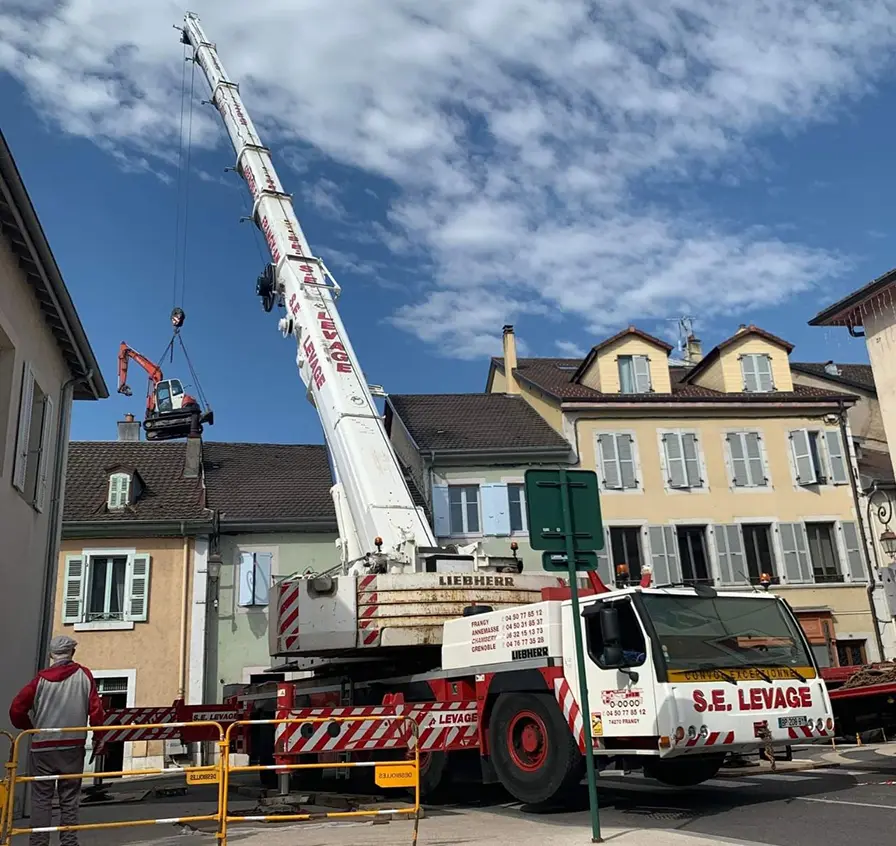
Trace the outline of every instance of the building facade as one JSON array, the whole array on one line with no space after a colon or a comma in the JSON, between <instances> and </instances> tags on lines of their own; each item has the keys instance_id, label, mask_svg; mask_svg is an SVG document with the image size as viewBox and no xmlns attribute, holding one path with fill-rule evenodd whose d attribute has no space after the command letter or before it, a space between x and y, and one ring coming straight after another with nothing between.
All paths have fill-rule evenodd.
<instances>
[{"instance_id":1,"label":"building facade","mask_svg":"<svg viewBox=\"0 0 896 846\"><path fill-rule=\"evenodd\" d=\"M613 582L618 573L636 579L645 563L652 567L654 584L707 583L722 589L758 587L765 573L797 613L822 665L839 665L854 654L876 659L884 640L872 614L869 587L876 587L857 503L855 458L847 413L856 400L846 392L794 384L788 343L758 328L746 326L689 367L669 366L670 345L632 327L595 346L584 359L517 359L513 329L506 326L504 357L492 360L487 391L522 398L575 449L580 467L597 471L606 538L599 565L604 579Z\"/></svg>"},{"instance_id":2,"label":"building facade","mask_svg":"<svg viewBox=\"0 0 896 846\"><path fill-rule=\"evenodd\" d=\"M46 662L46 650L53 612L60 520L72 403L109 397L105 382L5 139L0 134L0 536L3 540L0 565L3 587L0 602L0 692L0 728L9 730L7 708L13 697Z\"/></svg>"}]
</instances>

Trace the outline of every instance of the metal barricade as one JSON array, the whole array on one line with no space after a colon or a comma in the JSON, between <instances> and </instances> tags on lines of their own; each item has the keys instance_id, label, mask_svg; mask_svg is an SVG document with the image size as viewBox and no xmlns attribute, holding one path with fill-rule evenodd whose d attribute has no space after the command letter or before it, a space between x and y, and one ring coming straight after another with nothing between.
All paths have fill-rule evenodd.
<instances>
[{"instance_id":1,"label":"metal barricade","mask_svg":"<svg viewBox=\"0 0 896 846\"><path fill-rule=\"evenodd\" d=\"M225 733L221 724L210 720L179 723L141 723L122 725L30 729L22 732L12 740L10 759L6 766L7 793L2 814L6 824L2 844L9 846L13 836L26 834L125 828L164 824L182 824L215 821L220 832L223 825L223 812L226 807L222 792L224 786L228 756L224 749ZM144 776L168 774L177 772L185 773L188 781L218 783L218 801L215 813L177 818L150 819L31 828L16 828L13 823L13 811L16 785L46 781L143 775ZM188 727L207 727L210 734L217 733L219 747L222 751L221 760L218 764L196 767L168 767L93 773L87 772L68 774L18 776L18 770L22 740L26 737L35 734L98 733L123 730L182 729Z\"/></svg>"},{"instance_id":2,"label":"metal barricade","mask_svg":"<svg viewBox=\"0 0 896 846\"><path fill-rule=\"evenodd\" d=\"M222 800L219 837L220 844L226 844L229 823L304 821L345 818L372 817L390 815L413 815L414 821L412 843L416 844L419 830L420 802L419 724L409 715L372 715L367 716L341 717L337 716L236 721L228 727L221 747L224 762L221 794ZM257 815L246 816L229 814L227 802L230 777L231 773L271 771L285 772L313 769L361 768L374 767L375 781L379 787L402 787L413 788L414 802L412 807L314 813ZM286 764L231 766L229 760L230 735L237 727L253 725L302 725L355 723L359 722L401 723L409 729L407 747L413 754L412 759L401 761L337 761L325 763Z\"/></svg>"},{"instance_id":3,"label":"metal barricade","mask_svg":"<svg viewBox=\"0 0 896 846\"><path fill-rule=\"evenodd\" d=\"M10 784L10 780L12 771L10 765L12 759L15 741L14 735L4 730L0 730L0 735L8 741L9 745L9 754L5 768L3 777L0 781L0 838L5 837L7 820L7 803L11 791Z\"/></svg>"}]
</instances>

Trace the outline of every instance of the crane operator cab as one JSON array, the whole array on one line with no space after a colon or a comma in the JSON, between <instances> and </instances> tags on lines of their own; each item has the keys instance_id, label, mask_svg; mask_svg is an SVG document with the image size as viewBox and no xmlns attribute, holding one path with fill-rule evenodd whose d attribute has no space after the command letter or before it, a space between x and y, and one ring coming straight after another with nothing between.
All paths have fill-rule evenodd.
<instances>
[{"instance_id":1,"label":"crane operator cab","mask_svg":"<svg viewBox=\"0 0 896 846\"><path fill-rule=\"evenodd\" d=\"M159 382L155 387L156 409L158 413L163 414L182 409L185 405L196 404L195 400L184 392L181 381L177 379L167 379ZM189 402L184 402L185 396Z\"/></svg>"},{"instance_id":2,"label":"crane operator cab","mask_svg":"<svg viewBox=\"0 0 896 846\"><path fill-rule=\"evenodd\" d=\"M147 440L165 440L190 436L198 436L201 432L203 423L214 424L213 411L201 411L199 402L184 390L183 383L178 379L163 379L154 386L151 399L152 411L148 410L144 424Z\"/></svg>"}]
</instances>

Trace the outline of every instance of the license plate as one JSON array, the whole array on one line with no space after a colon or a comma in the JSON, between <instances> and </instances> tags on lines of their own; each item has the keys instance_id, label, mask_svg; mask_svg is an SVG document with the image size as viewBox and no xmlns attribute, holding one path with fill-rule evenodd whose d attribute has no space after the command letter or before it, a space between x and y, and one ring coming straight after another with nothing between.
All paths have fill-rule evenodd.
<instances>
[{"instance_id":1,"label":"license plate","mask_svg":"<svg viewBox=\"0 0 896 846\"><path fill-rule=\"evenodd\" d=\"M791 728L806 727L808 724L808 718L804 716L799 716L795 717L782 717L778 718L778 724L779 728Z\"/></svg>"}]
</instances>

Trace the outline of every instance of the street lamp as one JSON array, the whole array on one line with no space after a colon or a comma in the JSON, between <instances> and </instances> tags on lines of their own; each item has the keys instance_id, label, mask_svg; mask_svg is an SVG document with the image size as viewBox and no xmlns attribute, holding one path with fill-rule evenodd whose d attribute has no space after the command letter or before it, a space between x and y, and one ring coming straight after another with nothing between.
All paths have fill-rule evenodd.
<instances>
[{"instance_id":1,"label":"street lamp","mask_svg":"<svg viewBox=\"0 0 896 846\"><path fill-rule=\"evenodd\" d=\"M879 537L880 546L885 554L892 558L896 555L896 535L890 527L894 512L894 504L892 496L887 491L880 488L875 484L868 496L868 507L869 527L872 512L874 512L878 523L883 529Z\"/></svg>"},{"instance_id":2,"label":"street lamp","mask_svg":"<svg viewBox=\"0 0 896 846\"><path fill-rule=\"evenodd\" d=\"M883 549L886 554L892 556L896 556L896 533L895 533L887 527L880 535L880 542Z\"/></svg>"},{"instance_id":3,"label":"street lamp","mask_svg":"<svg viewBox=\"0 0 896 846\"><path fill-rule=\"evenodd\" d=\"M210 582L215 583L219 581L221 569L223 561L222 556L218 553L213 553L208 556L207 567L208 578Z\"/></svg>"}]
</instances>

